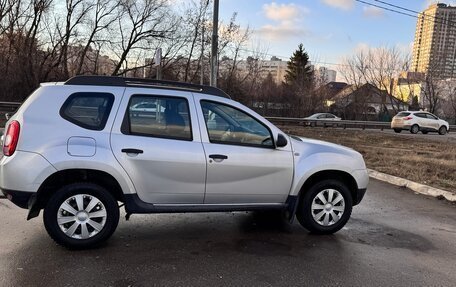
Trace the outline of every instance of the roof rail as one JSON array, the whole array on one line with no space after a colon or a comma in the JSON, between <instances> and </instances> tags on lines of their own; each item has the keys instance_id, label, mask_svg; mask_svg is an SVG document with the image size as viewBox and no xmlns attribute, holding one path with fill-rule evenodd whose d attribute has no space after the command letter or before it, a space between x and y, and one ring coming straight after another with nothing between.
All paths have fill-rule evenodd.
<instances>
[{"instance_id":1,"label":"roof rail","mask_svg":"<svg viewBox=\"0 0 456 287\"><path fill-rule=\"evenodd\" d=\"M231 99L230 96L220 89L215 87L181 82L161 80L148 79L144 78L134 78L110 76L86 76L76 76L69 79L63 84L68 85L83 85L106 86L119 86L126 87L130 86L141 87L147 87L162 88L179 89L189 91L200 92L212 95Z\"/></svg>"}]
</instances>

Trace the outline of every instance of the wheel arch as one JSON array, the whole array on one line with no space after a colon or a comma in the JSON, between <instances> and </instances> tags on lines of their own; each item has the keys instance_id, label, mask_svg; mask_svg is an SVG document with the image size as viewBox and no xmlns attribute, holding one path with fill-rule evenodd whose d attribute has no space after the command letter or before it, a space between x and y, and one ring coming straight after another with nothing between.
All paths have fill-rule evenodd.
<instances>
[{"instance_id":1,"label":"wheel arch","mask_svg":"<svg viewBox=\"0 0 456 287\"><path fill-rule=\"evenodd\" d=\"M338 180L347 185L347 187L350 191L352 198L352 205L354 206L358 204L361 200L364 195L365 189L361 193L355 178L349 173L345 171L333 169L328 169L324 170L320 170L315 172L311 175L304 181L299 189L299 192L295 195L290 195L287 200L287 218L292 221L299 205L302 195L309 190L311 186L320 181L326 179L333 179Z\"/></svg>"},{"instance_id":2,"label":"wheel arch","mask_svg":"<svg viewBox=\"0 0 456 287\"><path fill-rule=\"evenodd\" d=\"M299 192L299 197L304 193L312 186L316 183L325 179L332 179L337 180L345 184L350 191L351 196L352 194L353 205L357 205L356 198L357 200L358 185L355 179L352 175L347 172L339 170L322 170L313 174L305 180Z\"/></svg>"},{"instance_id":3,"label":"wheel arch","mask_svg":"<svg viewBox=\"0 0 456 287\"><path fill-rule=\"evenodd\" d=\"M58 171L49 176L41 185L37 192L33 202L30 207L27 219L30 219L39 215L40 210L44 208L52 195L61 187L65 185L77 182L88 182L100 185L108 190L114 197L118 201L124 202L124 194L120 184L112 175L104 171L92 169L67 169Z\"/></svg>"}]
</instances>

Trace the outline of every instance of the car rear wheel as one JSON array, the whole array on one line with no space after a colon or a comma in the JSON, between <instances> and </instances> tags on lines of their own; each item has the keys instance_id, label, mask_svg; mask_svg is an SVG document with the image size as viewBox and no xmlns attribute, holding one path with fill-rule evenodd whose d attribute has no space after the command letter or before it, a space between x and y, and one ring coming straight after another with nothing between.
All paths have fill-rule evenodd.
<instances>
[{"instance_id":1,"label":"car rear wheel","mask_svg":"<svg viewBox=\"0 0 456 287\"><path fill-rule=\"evenodd\" d=\"M78 249L95 247L109 238L115 230L118 224L119 218L119 210L117 202L111 194L104 188L98 185L90 183L74 183L62 187L50 198L44 210L43 218L45 227L50 236L59 244L65 247L73 249Z\"/></svg>"},{"instance_id":2,"label":"car rear wheel","mask_svg":"<svg viewBox=\"0 0 456 287\"><path fill-rule=\"evenodd\" d=\"M394 129L394 132L397 133L401 133L402 129Z\"/></svg>"},{"instance_id":3,"label":"car rear wheel","mask_svg":"<svg viewBox=\"0 0 456 287\"><path fill-rule=\"evenodd\" d=\"M349 189L341 182L337 180L331 180L323 180L315 184L307 191L302 195L297 212L297 218L301 225L311 232L318 234L331 234L336 232L344 226L350 217L352 209L352 198Z\"/></svg>"},{"instance_id":4,"label":"car rear wheel","mask_svg":"<svg viewBox=\"0 0 456 287\"><path fill-rule=\"evenodd\" d=\"M439 129L439 131L438 131L440 135L445 135L447 132L447 128L445 126L441 126Z\"/></svg>"},{"instance_id":5,"label":"car rear wheel","mask_svg":"<svg viewBox=\"0 0 456 287\"><path fill-rule=\"evenodd\" d=\"M415 124L411 127L410 132L413 134L417 134L420 130L419 126Z\"/></svg>"}]
</instances>

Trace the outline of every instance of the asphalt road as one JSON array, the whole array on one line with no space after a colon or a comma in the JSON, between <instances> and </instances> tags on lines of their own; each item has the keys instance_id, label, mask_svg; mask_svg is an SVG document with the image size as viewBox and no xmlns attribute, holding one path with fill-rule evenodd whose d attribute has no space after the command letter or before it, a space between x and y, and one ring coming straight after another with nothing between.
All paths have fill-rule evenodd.
<instances>
[{"instance_id":1,"label":"asphalt road","mask_svg":"<svg viewBox=\"0 0 456 287\"><path fill-rule=\"evenodd\" d=\"M365 199L354 211L351 219L345 228L336 234L329 236L310 235L296 223L289 225L271 214L243 213L149 215L133 215L129 223L122 218L117 231L107 244L97 249L81 251L69 251L54 244L46 234L40 217L30 221L25 221L26 211L16 207L6 200L0 200L0 286L236 286L456 286L456 205L415 194L410 191L372 180Z\"/></svg>"}]
</instances>

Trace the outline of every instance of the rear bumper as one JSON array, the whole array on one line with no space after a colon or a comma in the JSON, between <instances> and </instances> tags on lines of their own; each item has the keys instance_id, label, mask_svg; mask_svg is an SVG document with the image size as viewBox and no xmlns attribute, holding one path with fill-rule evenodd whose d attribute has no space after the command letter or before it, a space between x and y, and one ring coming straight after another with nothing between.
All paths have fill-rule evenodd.
<instances>
[{"instance_id":1,"label":"rear bumper","mask_svg":"<svg viewBox=\"0 0 456 287\"><path fill-rule=\"evenodd\" d=\"M31 204L34 200L36 192L17 191L13 190L1 189L1 191L6 197L8 199L16 205L27 210Z\"/></svg>"},{"instance_id":2,"label":"rear bumper","mask_svg":"<svg viewBox=\"0 0 456 287\"><path fill-rule=\"evenodd\" d=\"M391 126L392 129L396 129L409 130L411 126L410 124L396 124L392 123Z\"/></svg>"}]
</instances>

